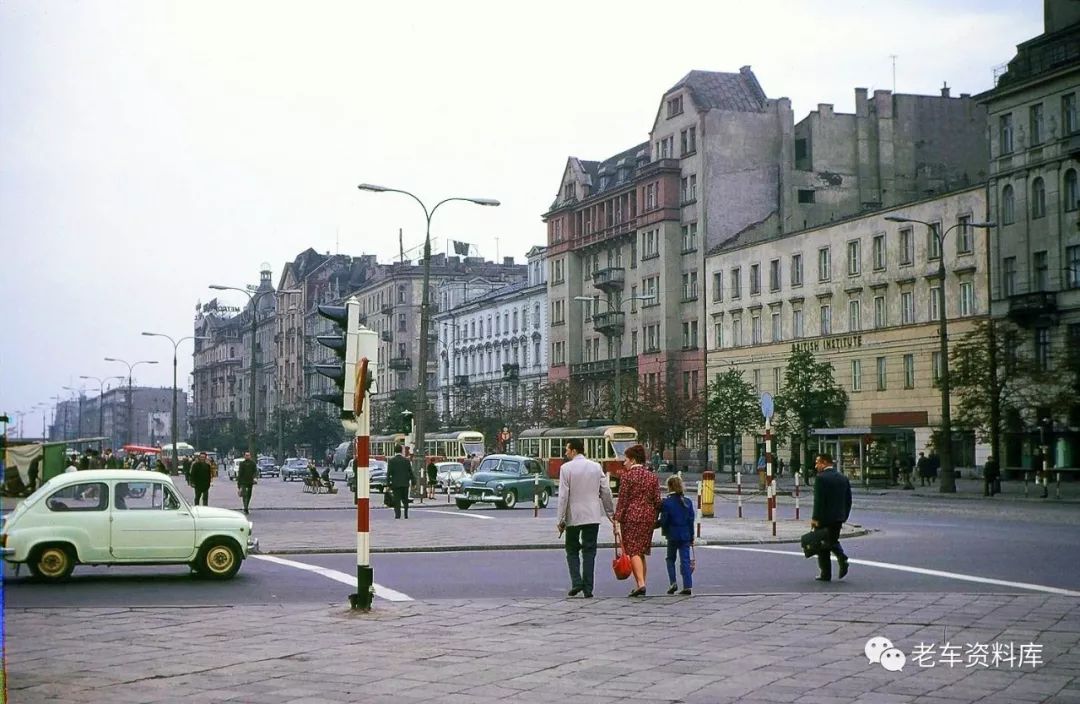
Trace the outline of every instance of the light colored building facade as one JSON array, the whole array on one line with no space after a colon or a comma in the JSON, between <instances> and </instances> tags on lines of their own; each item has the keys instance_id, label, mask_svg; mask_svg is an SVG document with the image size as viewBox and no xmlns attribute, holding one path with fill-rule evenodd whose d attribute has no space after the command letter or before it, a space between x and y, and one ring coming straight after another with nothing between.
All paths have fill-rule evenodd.
<instances>
[{"instance_id":1,"label":"light colored building facade","mask_svg":"<svg viewBox=\"0 0 1080 704\"><path fill-rule=\"evenodd\" d=\"M984 222L987 208L985 187L980 186L777 237L739 240L719 247L708 256L709 298L709 379L713 379L732 366L741 370L758 393L782 394L786 364L792 351L804 348L833 366L835 380L849 395L845 427L911 431L915 442L908 452L923 451L940 420L938 307L944 299L951 341L959 339L989 313L986 231L960 225L946 234L944 244L923 225L885 221L885 216L898 216L938 224L940 233L958 224ZM963 438L958 467L981 463L985 448L976 453L974 436L958 428L957 435ZM754 445L744 441L741 462L754 461ZM937 273L942 252L946 270L944 295Z\"/></svg>"},{"instance_id":2,"label":"light colored building facade","mask_svg":"<svg viewBox=\"0 0 1080 704\"><path fill-rule=\"evenodd\" d=\"M237 310L214 299L197 307L193 334L204 339L194 339L193 373L193 398L194 414L192 419L194 435L198 436L201 430L209 424L240 418L240 374L243 361L242 339Z\"/></svg>"},{"instance_id":3,"label":"light colored building facade","mask_svg":"<svg viewBox=\"0 0 1080 704\"><path fill-rule=\"evenodd\" d=\"M479 391L492 390L505 407L522 407L531 399L539 398L541 384L547 380L547 286L543 247L533 247L527 255L527 279L508 284L483 280L461 281L445 280L435 289L440 311L433 316L432 325L437 334L438 380L436 410L444 418L452 418L461 403L466 403Z\"/></svg>"},{"instance_id":4,"label":"light colored building facade","mask_svg":"<svg viewBox=\"0 0 1080 704\"><path fill-rule=\"evenodd\" d=\"M99 436L99 422L102 436L108 438L108 445L118 448L125 444L157 446L171 442L172 428L172 388L132 386L130 393L126 383L106 390L103 396L62 401L56 408L50 439L59 440ZM178 389L177 396L178 430L183 440L187 426L187 393ZM129 407L132 420L130 436L128 428Z\"/></svg>"},{"instance_id":5,"label":"light colored building facade","mask_svg":"<svg viewBox=\"0 0 1080 704\"><path fill-rule=\"evenodd\" d=\"M268 264L261 269L259 286L252 292L254 296L243 309L237 322L240 331L242 360L239 374L238 417L247 421L250 417L250 384L256 383L256 432L263 432L268 428L275 381L275 359L276 309L277 297L274 292L271 271ZM252 354L252 315L255 315L255 359L253 365Z\"/></svg>"},{"instance_id":6,"label":"light colored building facade","mask_svg":"<svg viewBox=\"0 0 1080 704\"><path fill-rule=\"evenodd\" d=\"M992 90L980 96L989 110L991 169L988 191L991 218L999 224L991 254L995 273L992 285L993 315L1008 319L1023 331L1022 349L1048 371L1080 367L1075 355L1080 355L1080 49L1080 3L1045 0L1045 33L1019 45L1016 54ZM1053 433L1052 462L1059 467L1080 465L1080 401L1067 407L1029 409L1021 416L1005 420L1009 430L1003 451L1008 466L1021 466L1039 441L1040 424Z\"/></svg>"}]
</instances>

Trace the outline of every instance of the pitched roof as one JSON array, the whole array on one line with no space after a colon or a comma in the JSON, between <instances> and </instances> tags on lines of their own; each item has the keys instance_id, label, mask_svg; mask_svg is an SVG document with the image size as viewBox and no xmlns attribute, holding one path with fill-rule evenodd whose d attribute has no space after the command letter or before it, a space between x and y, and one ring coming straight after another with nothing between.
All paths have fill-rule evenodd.
<instances>
[{"instance_id":1,"label":"pitched roof","mask_svg":"<svg viewBox=\"0 0 1080 704\"><path fill-rule=\"evenodd\" d=\"M664 94L684 88L688 89L696 107L701 110L715 109L746 112L759 112L763 110L768 99L749 66L743 66L738 73L729 73L692 70Z\"/></svg>"}]
</instances>

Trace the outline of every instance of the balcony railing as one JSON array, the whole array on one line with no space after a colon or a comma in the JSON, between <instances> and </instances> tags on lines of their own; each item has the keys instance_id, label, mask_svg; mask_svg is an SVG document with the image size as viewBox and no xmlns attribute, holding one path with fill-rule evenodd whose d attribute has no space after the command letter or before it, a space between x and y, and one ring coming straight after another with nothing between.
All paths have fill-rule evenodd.
<instances>
[{"instance_id":1,"label":"balcony railing","mask_svg":"<svg viewBox=\"0 0 1080 704\"><path fill-rule=\"evenodd\" d=\"M390 342L393 340L393 336L392 331L385 330L380 333L380 339L385 342Z\"/></svg>"},{"instance_id":2,"label":"balcony railing","mask_svg":"<svg viewBox=\"0 0 1080 704\"><path fill-rule=\"evenodd\" d=\"M621 311L608 311L594 314L593 319L594 328L601 334L609 336L619 335L623 332L625 325L625 313Z\"/></svg>"},{"instance_id":3,"label":"balcony railing","mask_svg":"<svg viewBox=\"0 0 1080 704\"><path fill-rule=\"evenodd\" d=\"M574 364L570 365L570 376L608 375L613 374L616 368L616 359L607 359ZM624 374L631 371L636 373L637 367L637 356L628 356L622 358L620 369Z\"/></svg>"},{"instance_id":4,"label":"balcony railing","mask_svg":"<svg viewBox=\"0 0 1080 704\"><path fill-rule=\"evenodd\" d=\"M388 365L390 369L400 371L411 369L411 358L407 357L394 357L389 359Z\"/></svg>"},{"instance_id":5,"label":"balcony railing","mask_svg":"<svg viewBox=\"0 0 1080 704\"><path fill-rule=\"evenodd\" d=\"M1010 296L1008 317L1020 325L1029 326L1044 322L1055 320L1058 312L1056 292L1048 291L1036 291Z\"/></svg>"},{"instance_id":6,"label":"balcony railing","mask_svg":"<svg viewBox=\"0 0 1080 704\"><path fill-rule=\"evenodd\" d=\"M605 291L620 291L624 289L625 281L625 270L621 267L609 267L595 272L593 276L593 283L596 288Z\"/></svg>"},{"instance_id":7,"label":"balcony railing","mask_svg":"<svg viewBox=\"0 0 1080 704\"><path fill-rule=\"evenodd\" d=\"M454 385L460 387L465 387L469 385L469 375L456 375L454 378Z\"/></svg>"}]
</instances>

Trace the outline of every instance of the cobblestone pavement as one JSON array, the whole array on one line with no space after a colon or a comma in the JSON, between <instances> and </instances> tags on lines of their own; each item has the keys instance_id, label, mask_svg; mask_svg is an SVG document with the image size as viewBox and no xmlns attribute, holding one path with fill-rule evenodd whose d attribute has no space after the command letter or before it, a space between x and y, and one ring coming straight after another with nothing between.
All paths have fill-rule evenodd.
<instances>
[{"instance_id":1,"label":"cobblestone pavement","mask_svg":"<svg viewBox=\"0 0 1080 704\"><path fill-rule=\"evenodd\" d=\"M599 703L632 701L665 703L932 704L1052 702L1058 704L1080 702L1080 599L1033 595L893 594L829 595L778 594L688 597L439 601L378 604L369 614L323 605L165 608L15 609L5 613L7 682L11 702L68 704L77 702L148 703L252 702L257 704L360 702L373 704L521 702ZM1028 642L1041 646L1037 664L972 659L978 645L1013 644L1014 654ZM869 662L863 651L869 638L886 637L907 659L900 672ZM946 642L958 645L959 661L949 666L940 654L915 660L920 643L941 648Z\"/></svg>"}]
</instances>

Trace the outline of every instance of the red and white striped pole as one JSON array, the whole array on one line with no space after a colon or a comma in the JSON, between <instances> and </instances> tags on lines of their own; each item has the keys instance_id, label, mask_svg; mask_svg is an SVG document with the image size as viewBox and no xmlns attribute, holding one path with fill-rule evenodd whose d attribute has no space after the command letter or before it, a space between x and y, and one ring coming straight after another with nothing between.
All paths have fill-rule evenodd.
<instances>
[{"instance_id":1,"label":"red and white striped pole","mask_svg":"<svg viewBox=\"0 0 1080 704\"><path fill-rule=\"evenodd\" d=\"M765 427L766 478L767 484L767 494L768 520L772 522L772 535L776 537L776 487L774 482L771 425L771 419L766 416Z\"/></svg>"},{"instance_id":2,"label":"red and white striped pole","mask_svg":"<svg viewBox=\"0 0 1080 704\"><path fill-rule=\"evenodd\" d=\"M359 303L354 296L346 304L354 306L358 329L355 338L356 361L353 391L353 406L355 422L355 465L357 492L356 504L357 514L357 592L350 596L351 608L370 612L375 591L373 572L370 561L370 393L376 370L374 360L377 354L378 336L374 331L359 326Z\"/></svg>"},{"instance_id":3,"label":"red and white striped pole","mask_svg":"<svg viewBox=\"0 0 1080 704\"><path fill-rule=\"evenodd\" d=\"M741 471L736 473L737 493L737 511L738 509L737 517L741 519L743 517L742 496Z\"/></svg>"},{"instance_id":4,"label":"red and white striped pole","mask_svg":"<svg viewBox=\"0 0 1080 704\"><path fill-rule=\"evenodd\" d=\"M697 483L697 496L696 525L696 537L701 538L702 510L702 482L700 479Z\"/></svg>"},{"instance_id":5,"label":"red and white striped pole","mask_svg":"<svg viewBox=\"0 0 1080 704\"><path fill-rule=\"evenodd\" d=\"M795 519L797 522L800 518L800 496L801 472L795 472L795 489L794 493L795 515Z\"/></svg>"}]
</instances>

